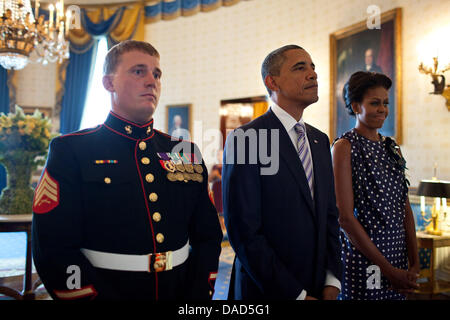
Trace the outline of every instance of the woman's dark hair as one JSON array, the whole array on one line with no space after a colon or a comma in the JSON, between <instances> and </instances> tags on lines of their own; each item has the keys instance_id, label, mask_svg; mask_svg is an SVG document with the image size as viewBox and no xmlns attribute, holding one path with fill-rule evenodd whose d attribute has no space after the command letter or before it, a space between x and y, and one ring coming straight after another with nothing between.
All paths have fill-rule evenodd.
<instances>
[{"instance_id":1,"label":"woman's dark hair","mask_svg":"<svg viewBox=\"0 0 450 320\"><path fill-rule=\"evenodd\" d=\"M392 84L391 79L385 75L380 73L359 71L353 74L344 86L343 91L343 97L345 105L349 114L354 116L355 115L352 109L352 102L362 102L364 96L368 89L378 87L382 87L389 91Z\"/></svg>"}]
</instances>

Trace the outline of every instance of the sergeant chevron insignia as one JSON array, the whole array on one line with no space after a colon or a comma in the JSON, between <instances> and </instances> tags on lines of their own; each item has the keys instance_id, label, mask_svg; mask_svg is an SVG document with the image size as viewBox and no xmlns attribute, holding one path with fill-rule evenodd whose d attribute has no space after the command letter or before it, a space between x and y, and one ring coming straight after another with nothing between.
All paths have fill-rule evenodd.
<instances>
[{"instance_id":1,"label":"sergeant chevron insignia","mask_svg":"<svg viewBox=\"0 0 450 320\"><path fill-rule=\"evenodd\" d=\"M59 185L57 181L50 176L46 169L45 170L37 187L35 191L33 203L33 212L40 214L46 213L58 206L59 202Z\"/></svg>"}]
</instances>

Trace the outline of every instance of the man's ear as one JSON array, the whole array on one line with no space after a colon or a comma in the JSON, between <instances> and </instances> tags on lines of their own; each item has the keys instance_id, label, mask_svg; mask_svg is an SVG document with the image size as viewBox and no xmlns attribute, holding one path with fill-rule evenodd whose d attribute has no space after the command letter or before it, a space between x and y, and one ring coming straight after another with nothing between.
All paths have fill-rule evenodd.
<instances>
[{"instance_id":1,"label":"man's ear","mask_svg":"<svg viewBox=\"0 0 450 320\"><path fill-rule=\"evenodd\" d=\"M102 82L105 89L110 92L114 92L113 77L112 75L104 75L102 79Z\"/></svg>"},{"instance_id":2,"label":"man's ear","mask_svg":"<svg viewBox=\"0 0 450 320\"><path fill-rule=\"evenodd\" d=\"M267 75L264 80L264 82L267 88L268 88L272 91L278 91L278 87L275 80L272 75Z\"/></svg>"},{"instance_id":3,"label":"man's ear","mask_svg":"<svg viewBox=\"0 0 450 320\"><path fill-rule=\"evenodd\" d=\"M361 112L360 104L357 102L352 102L351 104L353 112L355 113L355 115Z\"/></svg>"}]
</instances>

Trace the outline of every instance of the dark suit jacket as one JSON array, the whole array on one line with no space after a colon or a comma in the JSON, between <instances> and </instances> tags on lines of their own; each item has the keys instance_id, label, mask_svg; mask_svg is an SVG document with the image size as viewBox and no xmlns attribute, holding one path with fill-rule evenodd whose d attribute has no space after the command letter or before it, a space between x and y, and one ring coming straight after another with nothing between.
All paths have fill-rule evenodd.
<instances>
[{"instance_id":1,"label":"dark suit jacket","mask_svg":"<svg viewBox=\"0 0 450 320\"><path fill-rule=\"evenodd\" d=\"M270 109L267 113L240 128L249 134L253 130L268 129L269 140L257 136L258 155L261 146L267 143L269 152L279 155L279 169L275 175L262 175L260 170L264 165L260 158L253 164L249 163L252 156L250 150L256 141L238 145L238 129L230 134L227 140L225 149L222 181L224 214L229 240L236 254L230 288L229 298L239 300L271 299L296 299L304 288L309 295L321 298L327 270L331 271L337 279L341 281L342 269L340 257L340 247L338 217L338 211L336 206L329 140L325 134L310 125L306 125L314 165L315 199L312 200L305 173L297 152L282 124ZM246 152L246 164L237 163L237 152ZM273 129L279 129L279 144L275 138L272 144L270 137Z\"/></svg>"}]
</instances>

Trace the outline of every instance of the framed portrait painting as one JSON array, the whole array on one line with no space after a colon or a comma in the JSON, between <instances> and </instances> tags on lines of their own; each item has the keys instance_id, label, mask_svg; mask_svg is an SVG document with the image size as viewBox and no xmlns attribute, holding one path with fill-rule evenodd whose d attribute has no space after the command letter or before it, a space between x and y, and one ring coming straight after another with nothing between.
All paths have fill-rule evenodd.
<instances>
[{"instance_id":1,"label":"framed portrait painting","mask_svg":"<svg viewBox=\"0 0 450 320\"><path fill-rule=\"evenodd\" d=\"M379 132L383 135L393 137L400 145L402 141L402 109L401 32L401 7L381 14L379 28L369 29L366 20L330 34L330 140L332 141L355 126L355 117L348 114L343 98L343 87L353 73L359 71L368 71L382 73L388 76L392 81L392 86L389 91L389 114Z\"/></svg>"},{"instance_id":2,"label":"framed portrait painting","mask_svg":"<svg viewBox=\"0 0 450 320\"><path fill-rule=\"evenodd\" d=\"M192 133L191 131L192 127L191 120L192 122L191 112L192 104L182 104L178 105L167 105L167 116L166 129L168 134L174 137L183 139L187 140L191 140Z\"/></svg>"}]
</instances>

